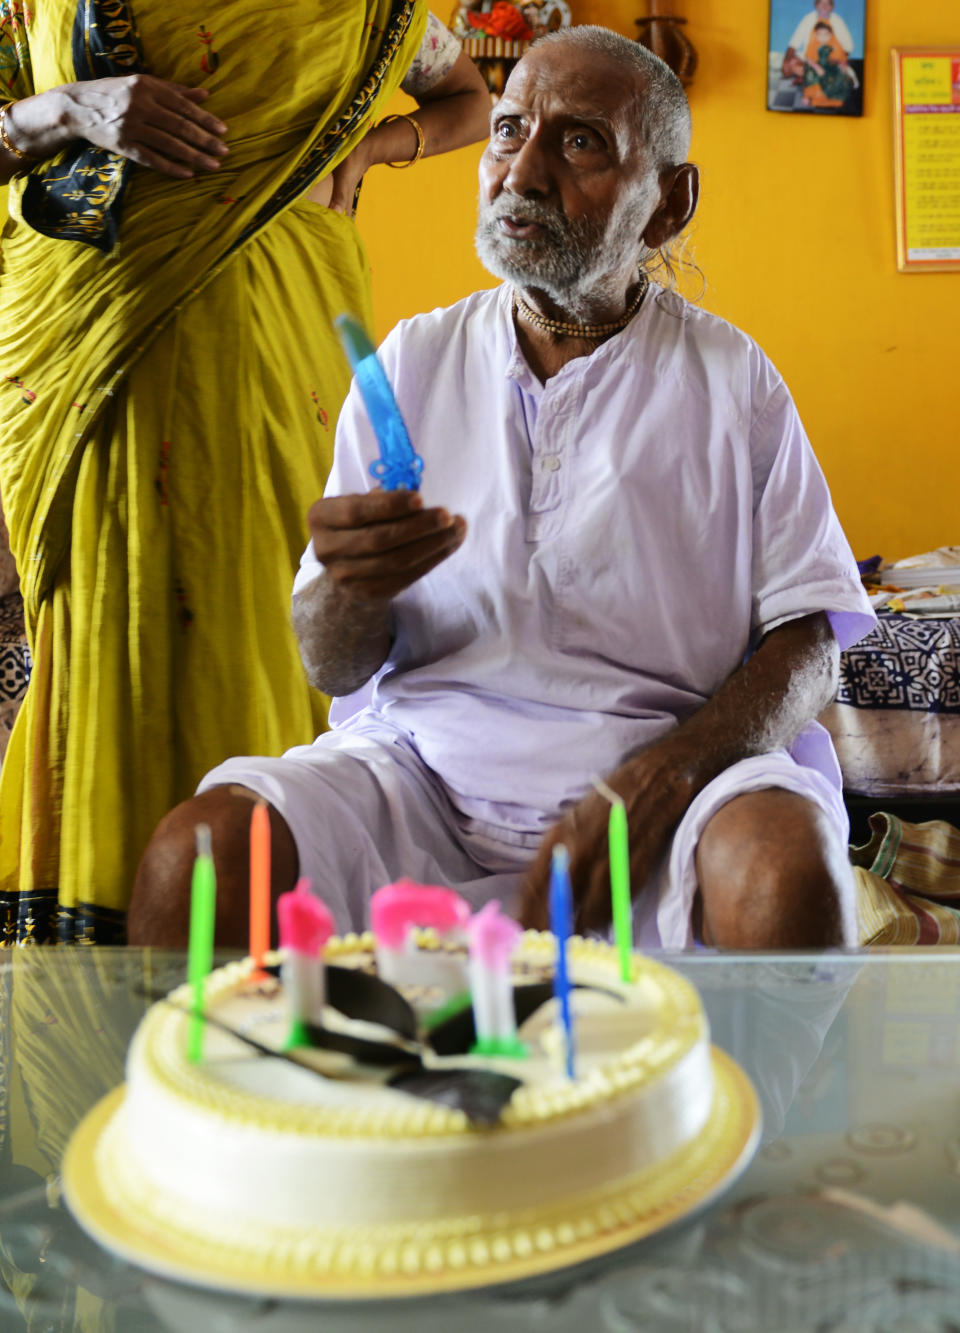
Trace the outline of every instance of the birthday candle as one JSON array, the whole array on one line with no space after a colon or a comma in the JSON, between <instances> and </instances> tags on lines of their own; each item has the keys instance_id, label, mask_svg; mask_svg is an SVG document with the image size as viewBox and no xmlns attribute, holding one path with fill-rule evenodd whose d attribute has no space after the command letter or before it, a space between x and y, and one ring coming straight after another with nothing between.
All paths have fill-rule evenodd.
<instances>
[{"instance_id":1,"label":"birthday candle","mask_svg":"<svg viewBox=\"0 0 960 1333\"><path fill-rule=\"evenodd\" d=\"M281 970L284 991L291 1021L287 1047L308 1045L306 1025L320 1021L325 1000L325 973L321 951L334 930L333 918L325 904L311 892L309 879L300 878L294 890L280 895L277 904L278 924L281 948L286 952Z\"/></svg>"},{"instance_id":2,"label":"birthday candle","mask_svg":"<svg viewBox=\"0 0 960 1333\"><path fill-rule=\"evenodd\" d=\"M549 895L551 928L557 943L557 958L554 981L554 990L559 1004L566 1045L566 1066L568 1078L574 1079L574 1045L567 960L567 943L572 933L572 894L569 873L569 856L566 846L559 844L553 847Z\"/></svg>"},{"instance_id":3,"label":"birthday candle","mask_svg":"<svg viewBox=\"0 0 960 1333\"><path fill-rule=\"evenodd\" d=\"M628 984L631 979L631 954L633 947L633 926L627 817L623 798L599 778L593 778L594 787L611 803L608 825L608 842L614 938L618 950L621 980Z\"/></svg>"},{"instance_id":4,"label":"birthday candle","mask_svg":"<svg viewBox=\"0 0 960 1333\"><path fill-rule=\"evenodd\" d=\"M250 954L254 963L253 977L263 978L264 955L269 948L270 940L271 833L269 815L266 803L261 800L255 804L252 812L250 828L250 869L249 882L250 904Z\"/></svg>"},{"instance_id":5,"label":"birthday candle","mask_svg":"<svg viewBox=\"0 0 960 1333\"><path fill-rule=\"evenodd\" d=\"M627 819L625 805L622 798L611 804L608 830L613 922L615 942L618 950L621 980L627 984L631 978L631 955L633 944L633 928Z\"/></svg>"},{"instance_id":6,"label":"birthday candle","mask_svg":"<svg viewBox=\"0 0 960 1333\"><path fill-rule=\"evenodd\" d=\"M467 928L470 940L470 982L478 1049L483 1054L524 1055L527 1050L517 1039L510 957L518 937L522 932L519 923L501 913L499 900L490 900L469 922Z\"/></svg>"},{"instance_id":7,"label":"birthday candle","mask_svg":"<svg viewBox=\"0 0 960 1333\"><path fill-rule=\"evenodd\" d=\"M393 984L416 984L439 988L448 998L467 989L466 967L460 958L443 950L421 951L414 948L412 931L417 927L429 927L452 939L465 928L470 916L469 904L451 889L442 886L420 885L406 878L379 888L372 896L370 903L370 923L376 942L376 956L379 977Z\"/></svg>"},{"instance_id":8,"label":"birthday candle","mask_svg":"<svg viewBox=\"0 0 960 1333\"><path fill-rule=\"evenodd\" d=\"M192 1011L188 1032L187 1058L194 1063L201 1062L203 1052L204 1020L204 984L212 964L216 895L216 882L210 828L202 824L197 826L195 831L197 852L192 873L188 955L188 981L192 991Z\"/></svg>"}]
</instances>

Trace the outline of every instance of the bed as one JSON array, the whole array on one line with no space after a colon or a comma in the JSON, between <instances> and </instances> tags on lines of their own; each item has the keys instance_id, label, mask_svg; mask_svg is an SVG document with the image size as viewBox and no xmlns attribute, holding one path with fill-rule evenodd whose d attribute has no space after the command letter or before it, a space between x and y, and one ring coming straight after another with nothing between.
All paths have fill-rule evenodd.
<instances>
[{"instance_id":1,"label":"bed","mask_svg":"<svg viewBox=\"0 0 960 1333\"><path fill-rule=\"evenodd\" d=\"M938 619L882 611L875 631L841 655L840 684L836 702L820 718L833 737L843 775L845 790L856 842L869 811L894 809L913 821L936 818L960 823L960 617Z\"/></svg>"}]
</instances>

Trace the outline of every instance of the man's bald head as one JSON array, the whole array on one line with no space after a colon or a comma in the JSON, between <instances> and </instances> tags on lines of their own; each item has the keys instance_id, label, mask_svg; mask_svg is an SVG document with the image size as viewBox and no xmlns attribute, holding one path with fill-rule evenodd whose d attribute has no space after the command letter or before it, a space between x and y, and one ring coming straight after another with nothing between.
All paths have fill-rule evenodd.
<instances>
[{"instance_id":1,"label":"man's bald head","mask_svg":"<svg viewBox=\"0 0 960 1333\"><path fill-rule=\"evenodd\" d=\"M583 26L550 35L533 44L513 70L491 118L491 136L480 162L480 195L476 241L478 253L486 269L530 294L538 292L564 312L579 311L579 322L591 320L583 311L616 309L637 277L637 266L648 251L657 251L682 231L697 206L697 171L685 158L689 140L689 114L682 86L666 65L644 48L602 28Z\"/></svg>"},{"instance_id":2,"label":"man's bald head","mask_svg":"<svg viewBox=\"0 0 960 1333\"><path fill-rule=\"evenodd\" d=\"M556 30L537 41L532 49L542 52L559 43L582 52L584 62L604 57L618 64L624 71L624 97L632 102L631 117L644 144L651 150L660 169L678 166L687 160L691 136L691 119L688 101L680 80L667 64L646 47L606 28L592 25L579 25Z\"/></svg>"}]
</instances>

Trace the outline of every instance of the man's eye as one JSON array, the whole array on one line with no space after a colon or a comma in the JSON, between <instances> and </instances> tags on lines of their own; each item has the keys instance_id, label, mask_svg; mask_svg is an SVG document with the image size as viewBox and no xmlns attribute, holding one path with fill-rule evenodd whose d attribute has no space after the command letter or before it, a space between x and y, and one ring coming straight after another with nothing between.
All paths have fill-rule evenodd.
<instances>
[{"instance_id":1,"label":"man's eye","mask_svg":"<svg viewBox=\"0 0 960 1333\"><path fill-rule=\"evenodd\" d=\"M599 142L595 136L585 131L578 131L570 135L569 142L574 149L578 151L587 151L600 147Z\"/></svg>"},{"instance_id":2,"label":"man's eye","mask_svg":"<svg viewBox=\"0 0 960 1333\"><path fill-rule=\"evenodd\" d=\"M518 133L517 125L509 121L502 121L496 127L495 133L498 138L504 140L514 139Z\"/></svg>"}]
</instances>

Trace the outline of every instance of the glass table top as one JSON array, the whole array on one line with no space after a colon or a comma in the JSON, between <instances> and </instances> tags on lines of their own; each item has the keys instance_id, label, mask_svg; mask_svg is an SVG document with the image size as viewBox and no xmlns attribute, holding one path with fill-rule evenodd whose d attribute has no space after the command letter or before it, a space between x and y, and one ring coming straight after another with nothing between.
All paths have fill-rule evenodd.
<instances>
[{"instance_id":1,"label":"glass table top","mask_svg":"<svg viewBox=\"0 0 960 1333\"><path fill-rule=\"evenodd\" d=\"M185 979L185 956L148 950L77 948L66 950L20 949L0 955L0 1330L157 1333L320 1330L324 1333L406 1332L627 1333L642 1330L735 1333L957 1333L960 1322L960 950L923 950L857 955L664 954L663 959L699 987L715 1042L738 1061L754 1082L763 1108L763 1140L750 1166L711 1207L667 1232L594 1263L514 1286L413 1301L324 1305L242 1297L175 1284L135 1268L100 1248L77 1227L60 1199L57 1171L69 1135L93 1104L122 1080L126 1045L151 998Z\"/></svg>"}]
</instances>

